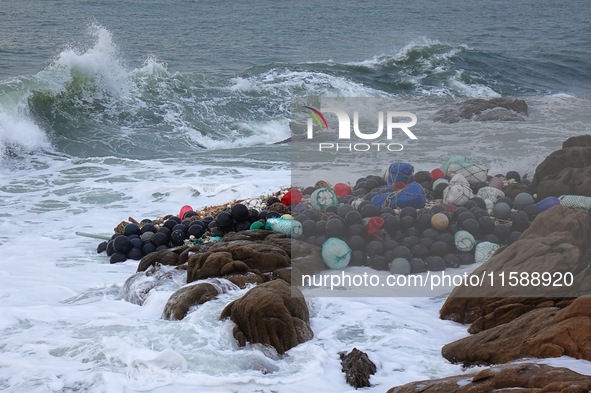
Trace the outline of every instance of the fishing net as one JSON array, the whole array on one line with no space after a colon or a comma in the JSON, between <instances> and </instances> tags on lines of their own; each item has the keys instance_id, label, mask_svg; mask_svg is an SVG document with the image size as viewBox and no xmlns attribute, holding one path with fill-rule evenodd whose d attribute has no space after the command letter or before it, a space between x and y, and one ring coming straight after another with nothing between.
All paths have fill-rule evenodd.
<instances>
[{"instance_id":1,"label":"fishing net","mask_svg":"<svg viewBox=\"0 0 591 393\"><path fill-rule=\"evenodd\" d=\"M414 167L407 163L392 163L386 172L385 179L390 186L396 183L400 182L409 183L413 175L414 171Z\"/></svg>"},{"instance_id":2,"label":"fishing net","mask_svg":"<svg viewBox=\"0 0 591 393\"><path fill-rule=\"evenodd\" d=\"M348 265L351 258L351 250L347 243L340 239L332 237L326 240L322 246L321 254L324 262L329 268L334 269L343 269Z\"/></svg>"},{"instance_id":3,"label":"fishing net","mask_svg":"<svg viewBox=\"0 0 591 393\"><path fill-rule=\"evenodd\" d=\"M486 201L487 200L492 201L490 202L494 203L500 198L504 197L505 193L497 188L493 187L486 186L479 189L476 195Z\"/></svg>"},{"instance_id":4,"label":"fishing net","mask_svg":"<svg viewBox=\"0 0 591 393\"><path fill-rule=\"evenodd\" d=\"M490 242L482 242L476 245L475 254L475 263L483 263L489 260L492 256L496 250L500 248L501 245Z\"/></svg>"},{"instance_id":5,"label":"fishing net","mask_svg":"<svg viewBox=\"0 0 591 393\"><path fill-rule=\"evenodd\" d=\"M557 198L559 199L561 205L574 208L580 208L588 210L591 210L591 197L582 196L578 195L563 195Z\"/></svg>"},{"instance_id":6,"label":"fishing net","mask_svg":"<svg viewBox=\"0 0 591 393\"><path fill-rule=\"evenodd\" d=\"M464 230L459 230L461 231L456 232L454 236L454 243L456 247L459 251L466 252L470 251L475 247L476 243L474 236L468 232Z\"/></svg>"},{"instance_id":7,"label":"fishing net","mask_svg":"<svg viewBox=\"0 0 591 393\"><path fill-rule=\"evenodd\" d=\"M338 205L338 197L331 188L319 188L312 193L310 199L311 206L320 211L325 211L327 207L332 206Z\"/></svg>"}]
</instances>

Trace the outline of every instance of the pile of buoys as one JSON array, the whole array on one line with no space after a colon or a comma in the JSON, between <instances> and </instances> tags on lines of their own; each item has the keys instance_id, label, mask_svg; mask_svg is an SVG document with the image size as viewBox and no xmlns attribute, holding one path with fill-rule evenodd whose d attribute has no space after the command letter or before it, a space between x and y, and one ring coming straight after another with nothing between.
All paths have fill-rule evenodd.
<instances>
[{"instance_id":1,"label":"pile of buoys","mask_svg":"<svg viewBox=\"0 0 591 393\"><path fill-rule=\"evenodd\" d=\"M485 260L501 245L507 245L517 240L536 215L561 202L556 198L550 197L536 203L529 193L520 193L512 200L506 197L502 189L507 182L521 181L521 176L513 170L505 175L488 176L484 167L459 156L453 156L440 168L415 173L412 164L394 163L389 165L384 176L370 175L358 179L355 184L337 183L333 186L323 181L303 189L292 188L280 196L268 197L259 210L242 203L236 203L203 218L188 205L182 207L179 215L171 215L157 221L145 220L138 224L127 224L122 233L115 233L111 239L100 244L96 251L106 251L113 263L131 259L139 259L151 252L205 240L216 240L228 233L252 229L266 229L280 232L322 248L323 259L329 268L340 269L346 266L365 266L398 274L438 271Z\"/></svg>"}]
</instances>

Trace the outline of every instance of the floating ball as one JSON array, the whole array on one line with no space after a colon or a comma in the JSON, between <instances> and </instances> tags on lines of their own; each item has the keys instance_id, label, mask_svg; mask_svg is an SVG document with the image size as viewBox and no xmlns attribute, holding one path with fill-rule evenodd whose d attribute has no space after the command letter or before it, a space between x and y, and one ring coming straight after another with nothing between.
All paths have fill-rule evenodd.
<instances>
[{"instance_id":1,"label":"floating ball","mask_svg":"<svg viewBox=\"0 0 591 393\"><path fill-rule=\"evenodd\" d=\"M476 243L474 236L470 233L464 230L459 230L461 231L456 232L454 236L454 243L456 247L459 251L464 252L471 251L474 247Z\"/></svg>"},{"instance_id":2,"label":"floating ball","mask_svg":"<svg viewBox=\"0 0 591 393\"><path fill-rule=\"evenodd\" d=\"M127 259L136 260L141 260L144 255L141 249L139 248L133 248L126 254Z\"/></svg>"},{"instance_id":3,"label":"floating ball","mask_svg":"<svg viewBox=\"0 0 591 393\"><path fill-rule=\"evenodd\" d=\"M430 249L431 255L437 256L441 256L442 257L446 255L450 252L450 250L449 246L445 243L440 241L437 241L432 244Z\"/></svg>"},{"instance_id":4,"label":"floating ball","mask_svg":"<svg viewBox=\"0 0 591 393\"><path fill-rule=\"evenodd\" d=\"M115 251L113 245L113 240L111 240L107 242L106 252L109 257L115 253Z\"/></svg>"},{"instance_id":5,"label":"floating ball","mask_svg":"<svg viewBox=\"0 0 591 393\"><path fill-rule=\"evenodd\" d=\"M335 193L338 197L342 197L347 196L352 194L352 191L350 186L344 183L337 183L333 188L333 189Z\"/></svg>"},{"instance_id":6,"label":"floating ball","mask_svg":"<svg viewBox=\"0 0 591 393\"><path fill-rule=\"evenodd\" d=\"M495 222L492 218L487 216L483 216L478 219L478 224L480 229L480 233L485 235L487 234L491 234L494 232L495 228Z\"/></svg>"},{"instance_id":7,"label":"floating ball","mask_svg":"<svg viewBox=\"0 0 591 393\"><path fill-rule=\"evenodd\" d=\"M444 260L447 268L456 268L460 266L461 264L460 258L455 254L448 254L444 256Z\"/></svg>"},{"instance_id":8,"label":"floating ball","mask_svg":"<svg viewBox=\"0 0 591 393\"><path fill-rule=\"evenodd\" d=\"M440 183L436 185L434 185L433 190L433 195L434 199L443 199L443 195L445 190L448 188L448 184L446 183Z\"/></svg>"},{"instance_id":9,"label":"floating ball","mask_svg":"<svg viewBox=\"0 0 591 393\"><path fill-rule=\"evenodd\" d=\"M372 204L367 204L361 208L360 211L361 214L364 218L377 216L379 213L378 207Z\"/></svg>"},{"instance_id":10,"label":"floating ball","mask_svg":"<svg viewBox=\"0 0 591 393\"><path fill-rule=\"evenodd\" d=\"M310 186L310 187L305 188L303 192L303 195L311 195L316 189L314 187Z\"/></svg>"},{"instance_id":11,"label":"floating ball","mask_svg":"<svg viewBox=\"0 0 591 393\"><path fill-rule=\"evenodd\" d=\"M355 235L348 238L347 243L352 250L360 250L365 251L367 247L367 243L363 237Z\"/></svg>"},{"instance_id":12,"label":"floating ball","mask_svg":"<svg viewBox=\"0 0 591 393\"><path fill-rule=\"evenodd\" d=\"M342 269L348 265L351 258L351 248L347 244L347 243L340 239L332 237L326 240L322 246L321 254L322 258L326 265L332 269Z\"/></svg>"},{"instance_id":13,"label":"floating ball","mask_svg":"<svg viewBox=\"0 0 591 393\"><path fill-rule=\"evenodd\" d=\"M511 207L506 203L502 202L498 202L494 205L493 209L493 213L494 217L495 217L502 220L508 220L511 216Z\"/></svg>"},{"instance_id":14,"label":"floating ball","mask_svg":"<svg viewBox=\"0 0 591 393\"><path fill-rule=\"evenodd\" d=\"M205 229L199 225L191 225L187 231L187 235L192 236L193 236L196 238L201 238L205 233Z\"/></svg>"},{"instance_id":15,"label":"floating ball","mask_svg":"<svg viewBox=\"0 0 591 393\"><path fill-rule=\"evenodd\" d=\"M233 219L231 214L227 212L220 212L216 217L215 221L217 221L219 227L226 228L230 228L233 224Z\"/></svg>"},{"instance_id":16,"label":"floating ball","mask_svg":"<svg viewBox=\"0 0 591 393\"><path fill-rule=\"evenodd\" d=\"M448 228L449 224L449 219L447 215L442 213L435 213L431 218L430 222L432 227L438 230L444 230Z\"/></svg>"},{"instance_id":17,"label":"floating ball","mask_svg":"<svg viewBox=\"0 0 591 393\"><path fill-rule=\"evenodd\" d=\"M141 235L141 231L140 227L136 224L130 223L125 226L123 233L123 235L127 236L134 235Z\"/></svg>"},{"instance_id":18,"label":"floating ball","mask_svg":"<svg viewBox=\"0 0 591 393\"><path fill-rule=\"evenodd\" d=\"M478 222L474 219L468 219L462 222L462 228L466 231L473 235L474 237L478 237L480 234L480 228Z\"/></svg>"},{"instance_id":19,"label":"floating ball","mask_svg":"<svg viewBox=\"0 0 591 393\"><path fill-rule=\"evenodd\" d=\"M110 258L110 263L112 264L121 262L125 262L127 259L127 258L126 254L125 254L117 252L113 254L112 254Z\"/></svg>"},{"instance_id":20,"label":"floating ball","mask_svg":"<svg viewBox=\"0 0 591 393\"><path fill-rule=\"evenodd\" d=\"M505 203L509 205L511 209L512 207L513 209L513 201L509 198L505 196L500 198L495 202L498 203Z\"/></svg>"},{"instance_id":21,"label":"floating ball","mask_svg":"<svg viewBox=\"0 0 591 393\"><path fill-rule=\"evenodd\" d=\"M518 183L522 182L521 181L521 177L519 173L515 171L510 171L504 176L509 180L514 180Z\"/></svg>"},{"instance_id":22,"label":"floating ball","mask_svg":"<svg viewBox=\"0 0 591 393\"><path fill-rule=\"evenodd\" d=\"M498 237L501 243L505 242L509 236L511 232L511 228L510 224L498 224L497 226L496 224L493 234L497 237Z\"/></svg>"},{"instance_id":23,"label":"floating ball","mask_svg":"<svg viewBox=\"0 0 591 393\"><path fill-rule=\"evenodd\" d=\"M167 245L169 241L169 238L165 233L159 232L157 233L156 233L152 236L151 241L154 245L158 247L159 246Z\"/></svg>"},{"instance_id":24,"label":"floating ball","mask_svg":"<svg viewBox=\"0 0 591 393\"><path fill-rule=\"evenodd\" d=\"M156 250L156 246L152 243L147 243L142 246L142 251L144 255L147 255Z\"/></svg>"},{"instance_id":25,"label":"floating ball","mask_svg":"<svg viewBox=\"0 0 591 393\"><path fill-rule=\"evenodd\" d=\"M400 229L401 225L400 224L400 219L396 216L390 214L383 217L384 219L384 227L383 227L387 232L392 233L393 233Z\"/></svg>"},{"instance_id":26,"label":"floating ball","mask_svg":"<svg viewBox=\"0 0 591 393\"><path fill-rule=\"evenodd\" d=\"M349 264L351 266L364 266L367 262L367 256L364 251L360 250L353 250L351 254L351 258Z\"/></svg>"},{"instance_id":27,"label":"floating ball","mask_svg":"<svg viewBox=\"0 0 591 393\"><path fill-rule=\"evenodd\" d=\"M538 208L539 212L543 212L557 205L560 205L560 201L557 197L551 196L546 198L545 198L534 205Z\"/></svg>"},{"instance_id":28,"label":"floating ball","mask_svg":"<svg viewBox=\"0 0 591 393\"><path fill-rule=\"evenodd\" d=\"M162 225L164 227L168 229L172 232L172 229L178 224L175 220L169 219L170 220L166 220Z\"/></svg>"},{"instance_id":29,"label":"floating ball","mask_svg":"<svg viewBox=\"0 0 591 393\"><path fill-rule=\"evenodd\" d=\"M431 227L432 214L425 212L424 213L418 216L416 220L416 224L417 228L421 231L423 231L426 229Z\"/></svg>"},{"instance_id":30,"label":"floating ball","mask_svg":"<svg viewBox=\"0 0 591 393\"><path fill-rule=\"evenodd\" d=\"M155 225L154 225L150 223L143 225L141 228L141 233L149 232L156 233L158 230Z\"/></svg>"},{"instance_id":31,"label":"floating ball","mask_svg":"<svg viewBox=\"0 0 591 393\"><path fill-rule=\"evenodd\" d=\"M264 229L265 227L265 223L261 221L254 221L250 226L249 230L253 230ZM315 224L316 224L313 220L314 230L315 228Z\"/></svg>"},{"instance_id":32,"label":"floating ball","mask_svg":"<svg viewBox=\"0 0 591 393\"><path fill-rule=\"evenodd\" d=\"M515 231L511 232L507 239L507 244L511 244L515 242L519 239L522 234L523 233L518 231Z\"/></svg>"},{"instance_id":33,"label":"floating ball","mask_svg":"<svg viewBox=\"0 0 591 393\"><path fill-rule=\"evenodd\" d=\"M469 201L476 203L477 206L482 209L486 209L486 204L483 198L477 196L472 198Z\"/></svg>"},{"instance_id":34,"label":"floating ball","mask_svg":"<svg viewBox=\"0 0 591 393\"><path fill-rule=\"evenodd\" d=\"M490 187L492 187L501 190L504 186L503 180L501 178L497 177L493 177L488 183Z\"/></svg>"},{"instance_id":35,"label":"floating ball","mask_svg":"<svg viewBox=\"0 0 591 393\"><path fill-rule=\"evenodd\" d=\"M419 244L413 246L411 249L412 256L423 259L429 256L430 256L430 252L428 248L423 245L419 243Z\"/></svg>"},{"instance_id":36,"label":"floating ball","mask_svg":"<svg viewBox=\"0 0 591 393\"><path fill-rule=\"evenodd\" d=\"M389 270L389 264L385 258L383 256L379 255L379 256L370 257L367 262L367 265L372 268L376 270Z\"/></svg>"},{"instance_id":37,"label":"floating ball","mask_svg":"<svg viewBox=\"0 0 591 393\"><path fill-rule=\"evenodd\" d=\"M181 230L174 230L171 234L171 242L173 246L178 246L182 245L184 240L186 236L185 232Z\"/></svg>"},{"instance_id":38,"label":"floating ball","mask_svg":"<svg viewBox=\"0 0 591 393\"><path fill-rule=\"evenodd\" d=\"M360 212L356 211L349 211L345 216L345 221L347 225L349 225L358 224L362 222L362 218L363 218Z\"/></svg>"},{"instance_id":39,"label":"floating ball","mask_svg":"<svg viewBox=\"0 0 591 393\"><path fill-rule=\"evenodd\" d=\"M190 212L194 212L193 208L189 205L185 205L183 206L182 206L179 212L178 217L182 219L186 218L185 215Z\"/></svg>"},{"instance_id":40,"label":"floating ball","mask_svg":"<svg viewBox=\"0 0 591 393\"><path fill-rule=\"evenodd\" d=\"M390 263L389 267L391 274L397 274L406 275L410 274L411 270L411 266L408 260L404 258L394 258Z\"/></svg>"},{"instance_id":41,"label":"floating ball","mask_svg":"<svg viewBox=\"0 0 591 393\"><path fill-rule=\"evenodd\" d=\"M295 205L302 201L303 195L301 191L297 189L293 188L292 188L281 198L280 202L286 206L290 206Z\"/></svg>"},{"instance_id":42,"label":"floating ball","mask_svg":"<svg viewBox=\"0 0 591 393\"><path fill-rule=\"evenodd\" d=\"M415 274L427 272L428 270L426 262L423 259L419 258L412 258L409 262L411 269L411 274Z\"/></svg>"},{"instance_id":43,"label":"floating ball","mask_svg":"<svg viewBox=\"0 0 591 393\"><path fill-rule=\"evenodd\" d=\"M442 271L446 270L446 265L445 261L442 257L436 256L431 256L427 258L426 257L425 261L427 265L427 269L430 271Z\"/></svg>"},{"instance_id":44,"label":"floating ball","mask_svg":"<svg viewBox=\"0 0 591 393\"><path fill-rule=\"evenodd\" d=\"M239 203L231 207L231 213L230 211L231 216L235 221L240 222L248 220L250 217L250 212L247 206L243 204Z\"/></svg>"},{"instance_id":45,"label":"floating ball","mask_svg":"<svg viewBox=\"0 0 591 393\"><path fill-rule=\"evenodd\" d=\"M126 254L131 248L131 244L130 239L126 236L117 236L113 241L113 248L116 253Z\"/></svg>"},{"instance_id":46,"label":"floating ball","mask_svg":"<svg viewBox=\"0 0 591 393\"><path fill-rule=\"evenodd\" d=\"M511 215L511 228L513 231L517 231L522 232L527 229L530 225L530 223L528 215L523 211L517 211Z\"/></svg>"},{"instance_id":47,"label":"floating ball","mask_svg":"<svg viewBox=\"0 0 591 393\"><path fill-rule=\"evenodd\" d=\"M523 192L518 194L517 194L514 200L514 208L518 209L522 209L529 205L533 204L534 200L532 196L528 193Z\"/></svg>"},{"instance_id":48,"label":"floating ball","mask_svg":"<svg viewBox=\"0 0 591 393\"><path fill-rule=\"evenodd\" d=\"M413 207L403 207L400 212L400 216L403 217L409 216L415 218L417 217L417 209L416 209Z\"/></svg>"},{"instance_id":49,"label":"floating ball","mask_svg":"<svg viewBox=\"0 0 591 393\"><path fill-rule=\"evenodd\" d=\"M367 234L371 236L376 235L380 233L384 225L384 219L376 216L369 219L366 225L367 233Z\"/></svg>"},{"instance_id":50,"label":"floating ball","mask_svg":"<svg viewBox=\"0 0 591 393\"><path fill-rule=\"evenodd\" d=\"M143 244L142 240L139 238L132 238L134 239L130 239L130 243L132 248L141 248Z\"/></svg>"},{"instance_id":51,"label":"floating ball","mask_svg":"<svg viewBox=\"0 0 591 393\"><path fill-rule=\"evenodd\" d=\"M414 246L418 244L419 244L419 238L415 236L408 236L404 238L403 238L401 242L401 244L409 248L410 249Z\"/></svg>"},{"instance_id":52,"label":"floating ball","mask_svg":"<svg viewBox=\"0 0 591 393\"><path fill-rule=\"evenodd\" d=\"M415 218L411 216L405 216L401 218L400 222L402 229L407 229L415 225Z\"/></svg>"},{"instance_id":53,"label":"floating ball","mask_svg":"<svg viewBox=\"0 0 591 393\"><path fill-rule=\"evenodd\" d=\"M356 235L361 236L363 237L367 235L366 229L365 226L364 226L360 224L354 224L350 226L349 225L348 231L349 235Z\"/></svg>"},{"instance_id":54,"label":"floating ball","mask_svg":"<svg viewBox=\"0 0 591 393\"><path fill-rule=\"evenodd\" d=\"M334 191L330 188L320 188L315 190L310 197L310 202L312 207L318 210L323 211L329 206L338 205L338 198Z\"/></svg>"},{"instance_id":55,"label":"floating ball","mask_svg":"<svg viewBox=\"0 0 591 393\"><path fill-rule=\"evenodd\" d=\"M370 257L377 255L382 255L384 252L384 245L379 241L372 241L368 243L366 248L367 254Z\"/></svg>"},{"instance_id":56,"label":"floating ball","mask_svg":"<svg viewBox=\"0 0 591 393\"><path fill-rule=\"evenodd\" d=\"M338 237L341 235L345 232L345 227L343 223L340 219L329 219L326 224L325 231L326 236L331 237Z\"/></svg>"},{"instance_id":57,"label":"floating ball","mask_svg":"<svg viewBox=\"0 0 591 393\"><path fill-rule=\"evenodd\" d=\"M108 242L106 241L104 241L98 244L96 252L100 254L101 253L105 251L106 251Z\"/></svg>"},{"instance_id":58,"label":"floating ball","mask_svg":"<svg viewBox=\"0 0 591 393\"><path fill-rule=\"evenodd\" d=\"M431 178L433 182L437 180L445 177L445 175L443 171L441 169L437 168L435 169L434 169L430 172Z\"/></svg>"},{"instance_id":59,"label":"floating ball","mask_svg":"<svg viewBox=\"0 0 591 393\"><path fill-rule=\"evenodd\" d=\"M469 265L475 263L474 254L471 252L461 252L457 254L460 262L460 265Z\"/></svg>"},{"instance_id":60,"label":"floating ball","mask_svg":"<svg viewBox=\"0 0 591 393\"><path fill-rule=\"evenodd\" d=\"M444 242L445 243L449 246L451 247L455 246L454 242L454 238L452 234L445 232L438 235L435 240L438 241Z\"/></svg>"},{"instance_id":61,"label":"floating ball","mask_svg":"<svg viewBox=\"0 0 591 393\"><path fill-rule=\"evenodd\" d=\"M397 258L397 257L409 259L413 256L412 255L411 251L408 247L400 245L395 249L394 250L394 257Z\"/></svg>"}]
</instances>

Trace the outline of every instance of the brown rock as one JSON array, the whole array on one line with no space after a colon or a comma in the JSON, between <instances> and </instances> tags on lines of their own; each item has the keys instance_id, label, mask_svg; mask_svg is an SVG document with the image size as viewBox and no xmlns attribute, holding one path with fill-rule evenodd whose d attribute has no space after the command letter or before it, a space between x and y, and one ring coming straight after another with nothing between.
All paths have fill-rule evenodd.
<instances>
[{"instance_id":1,"label":"brown rock","mask_svg":"<svg viewBox=\"0 0 591 393\"><path fill-rule=\"evenodd\" d=\"M562 147L563 149L576 146L581 147L591 147L591 135L581 135L577 136L571 137L564 142L563 143Z\"/></svg>"},{"instance_id":2,"label":"brown rock","mask_svg":"<svg viewBox=\"0 0 591 393\"><path fill-rule=\"evenodd\" d=\"M525 120L521 115L527 116L528 112L528 107L524 100L519 99L499 98L493 98L491 99L471 99L455 104L445 106L435 114L434 120L445 123L455 123L462 120L485 121L504 121Z\"/></svg>"},{"instance_id":3,"label":"brown rock","mask_svg":"<svg viewBox=\"0 0 591 393\"><path fill-rule=\"evenodd\" d=\"M388 390L388 393L508 393L587 393L591 390L591 376L582 375L568 369L534 364L517 364L497 366L476 373L466 374L433 380L414 382Z\"/></svg>"},{"instance_id":4,"label":"brown rock","mask_svg":"<svg viewBox=\"0 0 591 393\"><path fill-rule=\"evenodd\" d=\"M273 280L257 286L249 291L241 298L227 305L219 318L223 319L229 317L236 324L233 333L240 346L245 346L247 342L273 346L281 355L291 348L312 338L313 333L309 324L309 312L304 298L298 288L293 288L283 280Z\"/></svg>"},{"instance_id":5,"label":"brown rock","mask_svg":"<svg viewBox=\"0 0 591 393\"><path fill-rule=\"evenodd\" d=\"M568 306L562 310L552 307L545 307L530 311L509 322L456 341L443 347L442 355L452 362L461 362L465 365L500 363L504 363L524 357L537 357L541 358L567 356L579 359L591 360L591 295L577 298Z\"/></svg>"},{"instance_id":6,"label":"brown rock","mask_svg":"<svg viewBox=\"0 0 591 393\"><path fill-rule=\"evenodd\" d=\"M207 252L191 256L188 261L187 278L188 283L201 279L232 274L244 273L248 271L260 274L273 271L277 269L290 266L291 261L289 256L282 248L266 242L257 242L239 240L235 241L217 243L209 248Z\"/></svg>"},{"instance_id":7,"label":"brown rock","mask_svg":"<svg viewBox=\"0 0 591 393\"><path fill-rule=\"evenodd\" d=\"M220 292L218 290L215 286L209 283L198 283L200 284L184 286L172 294L165 306L163 311L162 318L166 320L180 320L184 318L191 307L202 304L210 300L215 299Z\"/></svg>"},{"instance_id":8,"label":"brown rock","mask_svg":"<svg viewBox=\"0 0 591 393\"><path fill-rule=\"evenodd\" d=\"M493 327L511 320L517 316L536 308L538 304L551 300L554 306L563 306L569 304L561 300L570 297L576 297L586 292L590 285L587 248L591 234L591 215L586 212L577 211L563 206L556 206L539 215L516 242L497 251L491 259L476 269L473 274L479 276L492 274L496 281L485 280L482 286L477 287L459 286L455 288L442 307L440 317L462 323L475 323L469 330L474 332ZM509 272L537 272L568 273L573 275L575 285L558 287L550 286L508 286ZM501 287L499 275L505 273L505 286Z\"/></svg>"},{"instance_id":9,"label":"brown rock","mask_svg":"<svg viewBox=\"0 0 591 393\"><path fill-rule=\"evenodd\" d=\"M591 147L587 146L583 147L575 144L579 143L575 140L566 145L574 145L553 152L544 159L537 167L532 181L531 188L538 195L538 199L542 199L548 196L559 196L565 194L570 194L591 196L588 191L591 190L591 177L589 171L591 168Z\"/></svg>"},{"instance_id":10,"label":"brown rock","mask_svg":"<svg viewBox=\"0 0 591 393\"><path fill-rule=\"evenodd\" d=\"M345 378L348 384L355 388L366 387L370 387L371 385L369 381L371 375L375 374L377 370L376 366L369 358L367 354L355 348L348 354L340 353L342 368L342 370L345 374Z\"/></svg>"},{"instance_id":11,"label":"brown rock","mask_svg":"<svg viewBox=\"0 0 591 393\"><path fill-rule=\"evenodd\" d=\"M157 263L162 265L177 266L183 263L179 255L188 248L183 246L182 247L178 247L164 250L160 251L156 251L148 254L141 259L138 265L137 272L145 271L147 269L151 266L153 266Z\"/></svg>"},{"instance_id":12,"label":"brown rock","mask_svg":"<svg viewBox=\"0 0 591 393\"><path fill-rule=\"evenodd\" d=\"M223 277L231 282L241 289L244 289L247 285L252 284L260 284L266 281L264 276L252 273L249 273L241 275L231 275Z\"/></svg>"}]
</instances>

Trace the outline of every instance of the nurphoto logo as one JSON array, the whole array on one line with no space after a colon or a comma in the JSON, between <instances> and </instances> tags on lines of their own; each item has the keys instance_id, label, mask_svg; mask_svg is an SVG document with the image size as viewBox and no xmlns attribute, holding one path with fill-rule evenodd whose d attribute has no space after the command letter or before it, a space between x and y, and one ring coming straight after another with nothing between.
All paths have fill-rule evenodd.
<instances>
[{"instance_id":1,"label":"nurphoto logo","mask_svg":"<svg viewBox=\"0 0 591 393\"><path fill-rule=\"evenodd\" d=\"M310 111L307 123L307 139L314 139L314 124L319 129L324 131L330 129L324 113L331 113L337 116L338 124L338 142L319 142L318 147L319 151L378 151L382 150L401 151L405 147L400 143L392 141L396 131L400 130L409 140L418 140L417 136L409 129L417 124L417 118L415 114L405 111L377 111L377 130L361 130L360 123L360 115L358 111L353 111L353 121L345 110L332 107L318 109L308 106L303 106ZM349 142L354 138L364 141L374 141L372 142ZM384 139L384 128L386 142L376 142ZM399 121L404 119L411 119L408 121Z\"/></svg>"}]
</instances>

